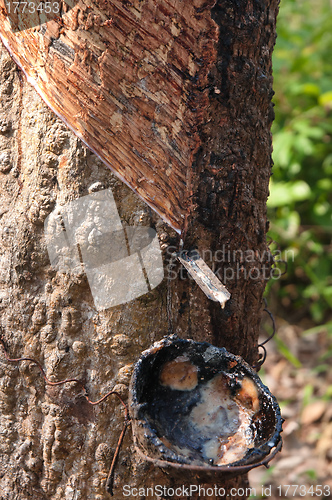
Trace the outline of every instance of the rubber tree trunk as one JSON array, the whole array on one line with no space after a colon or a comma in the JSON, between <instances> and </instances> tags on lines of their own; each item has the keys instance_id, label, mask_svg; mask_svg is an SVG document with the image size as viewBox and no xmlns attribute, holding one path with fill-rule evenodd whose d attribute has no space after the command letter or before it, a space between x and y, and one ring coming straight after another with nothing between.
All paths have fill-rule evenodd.
<instances>
[{"instance_id":1,"label":"rubber tree trunk","mask_svg":"<svg viewBox=\"0 0 332 500\"><path fill-rule=\"evenodd\" d=\"M1 107L0 112L0 300L2 336L12 357L29 356L39 360L52 380L74 377L85 382L90 398L95 400L114 387L126 399L132 366L141 351L166 334L175 333L181 337L207 341L241 355L252 365L258 360L257 341L262 308L262 297L272 262L266 241L266 203L271 166L271 144L270 127L273 119L271 54L275 40L277 0L239 1L222 0L211 9L211 16L220 28L216 59L209 76L209 97L203 121L199 128L200 145L192 166L192 206L184 241L184 248L196 247L225 283L233 295L223 311L217 303L211 302L176 264L158 288L133 301L101 312L96 311L85 274L60 273L53 270L48 257L44 234L44 220L54 207L88 194L92 185L112 189L123 220L130 225L151 225L157 229L166 263L179 242L176 234L106 168L52 113L29 85L3 48L0 52ZM105 490L105 482L123 422L123 410L118 401L110 399L93 408L79 395L83 393L73 384L57 387L46 386L36 366L28 363L11 364L1 357L0 418L0 499L101 500L109 498ZM144 487L155 485L175 486L172 476L141 462L134 453L129 428L116 470L114 498L123 498L123 486ZM219 485L228 488L247 487L247 478L243 476ZM233 498L245 498L242 494L233 493Z\"/></svg>"}]
</instances>

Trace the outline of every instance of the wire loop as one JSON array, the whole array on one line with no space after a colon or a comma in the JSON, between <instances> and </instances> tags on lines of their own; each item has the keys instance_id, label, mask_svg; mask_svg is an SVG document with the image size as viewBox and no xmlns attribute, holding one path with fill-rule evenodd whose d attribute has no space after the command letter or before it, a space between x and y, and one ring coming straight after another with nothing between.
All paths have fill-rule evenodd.
<instances>
[{"instance_id":1,"label":"wire loop","mask_svg":"<svg viewBox=\"0 0 332 500\"><path fill-rule=\"evenodd\" d=\"M269 310L267 306L267 302L266 298L263 298L265 306L265 307L262 312L266 312L270 318L272 323L272 332L269 336L268 338L258 345L258 348L260 348L263 350L263 354L260 358L258 362L253 368L258 369L263 365L265 361L267 356L267 352L265 346L275 335L276 331L276 325L274 317L270 310Z\"/></svg>"},{"instance_id":2,"label":"wire loop","mask_svg":"<svg viewBox=\"0 0 332 500\"><path fill-rule=\"evenodd\" d=\"M81 380L74 378L70 378L55 382L49 380L41 364L36 360L30 357L12 358L9 356L2 336L0 336L0 342L3 348L5 357L8 362L15 363L26 361L37 365L47 385L53 386L57 386L69 383L75 383L81 387L84 391L83 395L89 404L94 406L99 404L106 400L109 396L113 395L117 397L123 406L125 414L123 426L112 461L106 483L106 491L110 493L113 497L113 486L115 469L122 444L128 424L130 420L128 408L118 392L114 391L110 391L106 394L96 401L92 401L88 396L86 388Z\"/></svg>"}]
</instances>

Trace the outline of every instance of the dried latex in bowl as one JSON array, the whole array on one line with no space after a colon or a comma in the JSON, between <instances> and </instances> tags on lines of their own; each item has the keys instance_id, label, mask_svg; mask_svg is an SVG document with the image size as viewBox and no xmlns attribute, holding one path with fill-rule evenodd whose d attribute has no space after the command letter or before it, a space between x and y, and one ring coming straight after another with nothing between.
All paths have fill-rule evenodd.
<instances>
[{"instance_id":1,"label":"dried latex in bowl","mask_svg":"<svg viewBox=\"0 0 332 500\"><path fill-rule=\"evenodd\" d=\"M143 354L136 366L132 378L130 394L130 409L132 416L135 442L147 456L176 463L203 466L211 466L240 465L259 460L270 452L280 440L281 420L279 408L275 399L262 383L256 373L240 358L209 344L173 338L168 338L156 344Z\"/></svg>"}]
</instances>

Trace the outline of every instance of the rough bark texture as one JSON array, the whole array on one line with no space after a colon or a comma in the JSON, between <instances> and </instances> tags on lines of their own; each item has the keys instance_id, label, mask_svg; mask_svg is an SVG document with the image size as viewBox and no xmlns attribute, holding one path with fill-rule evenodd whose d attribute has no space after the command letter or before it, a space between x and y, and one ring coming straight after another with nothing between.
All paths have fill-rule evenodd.
<instances>
[{"instance_id":1,"label":"rough bark texture","mask_svg":"<svg viewBox=\"0 0 332 500\"><path fill-rule=\"evenodd\" d=\"M72 10L64 2L63 16L24 32L13 32L10 21L14 16L23 21L17 25L23 29L27 24L27 14L7 16L0 8L0 36L33 85L52 108L91 149L95 152L133 189L178 231L183 228L190 203L191 189L191 165L199 144L198 128L204 119L208 93L207 82L208 72L216 57L217 26L211 18L211 10L214 0L199 0L183 2L177 0L113 1L82 0L70 3Z\"/></svg>"},{"instance_id":2,"label":"rough bark texture","mask_svg":"<svg viewBox=\"0 0 332 500\"><path fill-rule=\"evenodd\" d=\"M169 332L223 346L254 364L257 359L257 343L262 297L265 285L263 266L269 268L271 263L266 242L266 203L271 164L270 124L273 118L272 104L271 54L275 38L276 1L235 2L226 0L218 3L211 11L212 18L219 26L218 56L209 76L209 97L206 119L197 131L202 145L197 153L191 172L196 210L186 232L185 248L196 245L200 251L216 252L207 261L229 277L227 284L233 296L224 309L207 299L192 281L181 275L134 301L99 313L95 309L85 275L55 272L50 266L44 238L43 222L54 207L87 194L90 186L96 182L113 189L123 220L132 225L153 225L157 228L166 260L172 246L178 243L175 233L155 215L94 156L81 143L43 103L2 48L0 58L1 109L0 114L0 236L0 298L2 333L11 355L36 357L42 363L49 377L55 380L71 377L82 378L93 400L114 387L125 398L132 366L142 350ZM1 383L0 402L1 418L0 499L101 500L108 498L104 490L106 476L121 428L123 416L121 405L112 399L94 408L89 407L74 386L55 388L46 386L36 367L26 363L11 365L2 358L0 362ZM133 452L129 430L120 457L115 479L115 498L123 498L122 486L126 484L146 486L156 484L173 485L172 476L139 461ZM221 485L229 488L246 485L246 478L237 478ZM257 257L244 260L246 250L253 251Z\"/></svg>"}]
</instances>

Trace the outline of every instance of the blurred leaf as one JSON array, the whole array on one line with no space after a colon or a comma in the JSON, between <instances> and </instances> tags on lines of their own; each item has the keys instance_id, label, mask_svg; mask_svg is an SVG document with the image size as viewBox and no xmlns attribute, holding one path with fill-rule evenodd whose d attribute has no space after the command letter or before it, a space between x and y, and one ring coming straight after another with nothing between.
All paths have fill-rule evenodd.
<instances>
[{"instance_id":1,"label":"blurred leaf","mask_svg":"<svg viewBox=\"0 0 332 500\"><path fill-rule=\"evenodd\" d=\"M278 207L291 204L297 201L301 201L310 198L311 192L309 185L304 181L298 180L300 181L288 182L281 182L283 181L277 183L271 182L270 187L270 195L268 201L268 207Z\"/></svg>"},{"instance_id":2,"label":"blurred leaf","mask_svg":"<svg viewBox=\"0 0 332 500\"><path fill-rule=\"evenodd\" d=\"M318 97L320 94L320 89L318 85L313 83L306 83L301 85L301 90L304 94L313 96Z\"/></svg>"},{"instance_id":3,"label":"blurred leaf","mask_svg":"<svg viewBox=\"0 0 332 500\"><path fill-rule=\"evenodd\" d=\"M298 318L309 315L315 323L327 322L331 319L332 299L332 243L331 239L332 217L332 68L331 60L332 48L332 8L329 0L316 0L314 4L309 0L282 0L277 25L278 38L273 56L275 103L276 118L272 128L274 165L268 202L268 214L271 221L270 237L279 243L282 252L293 250L293 258L289 261L286 275L268 284L267 290L277 292L285 314L297 314ZM291 297L284 291L291 290Z\"/></svg>"},{"instance_id":4,"label":"blurred leaf","mask_svg":"<svg viewBox=\"0 0 332 500\"><path fill-rule=\"evenodd\" d=\"M292 133L288 131L285 131L275 135L273 147L274 153L274 157L275 161L277 161L280 166L286 167L290 163L291 159L291 150L294 139Z\"/></svg>"},{"instance_id":5,"label":"blurred leaf","mask_svg":"<svg viewBox=\"0 0 332 500\"><path fill-rule=\"evenodd\" d=\"M298 358L294 355L291 352L288 347L280 338L276 337L275 336L275 341L278 349L281 354L296 368L301 368L302 364Z\"/></svg>"},{"instance_id":6,"label":"blurred leaf","mask_svg":"<svg viewBox=\"0 0 332 500\"><path fill-rule=\"evenodd\" d=\"M332 91L328 91L319 96L319 104L322 106L327 106L332 107Z\"/></svg>"},{"instance_id":7,"label":"blurred leaf","mask_svg":"<svg viewBox=\"0 0 332 500\"><path fill-rule=\"evenodd\" d=\"M328 334L332 334L332 321L322 325L320 325L303 331L302 335L307 335L319 333L327 330Z\"/></svg>"},{"instance_id":8,"label":"blurred leaf","mask_svg":"<svg viewBox=\"0 0 332 500\"><path fill-rule=\"evenodd\" d=\"M316 481L318 477L317 472L313 469L309 469L305 471L305 473L310 481L313 482L315 482Z\"/></svg>"},{"instance_id":9,"label":"blurred leaf","mask_svg":"<svg viewBox=\"0 0 332 500\"><path fill-rule=\"evenodd\" d=\"M329 385L325 392L324 397L328 400L332 398L332 385Z\"/></svg>"},{"instance_id":10,"label":"blurred leaf","mask_svg":"<svg viewBox=\"0 0 332 500\"><path fill-rule=\"evenodd\" d=\"M330 191L332 188L332 179L328 178L322 178L324 179L320 179L317 183L317 187L324 190Z\"/></svg>"},{"instance_id":11,"label":"blurred leaf","mask_svg":"<svg viewBox=\"0 0 332 500\"><path fill-rule=\"evenodd\" d=\"M307 406L310 402L314 391L314 388L312 384L308 384L304 387L304 391L302 400L302 404L303 406Z\"/></svg>"}]
</instances>

